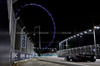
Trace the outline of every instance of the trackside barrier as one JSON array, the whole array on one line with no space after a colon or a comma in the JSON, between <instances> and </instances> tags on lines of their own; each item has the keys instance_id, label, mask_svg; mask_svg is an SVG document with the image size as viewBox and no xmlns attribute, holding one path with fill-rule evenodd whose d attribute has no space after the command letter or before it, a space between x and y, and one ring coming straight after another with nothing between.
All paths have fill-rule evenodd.
<instances>
[{"instance_id":1,"label":"trackside barrier","mask_svg":"<svg viewBox=\"0 0 100 66\"><path fill-rule=\"evenodd\" d=\"M34 57L34 55L32 54L27 53L18 51L19 50L11 50L11 54L12 60L11 59L12 63L12 66L18 66L19 61L20 63L24 61L26 61Z\"/></svg>"},{"instance_id":2,"label":"trackside barrier","mask_svg":"<svg viewBox=\"0 0 100 66\"><path fill-rule=\"evenodd\" d=\"M95 48L94 45L91 45L78 47L67 49L65 49L57 51L58 58L59 57L65 57L67 55L76 54L80 53L85 54L85 53L90 54L95 54L95 50L97 53L96 55L99 60L100 56L100 44L96 44L96 50L93 48Z\"/></svg>"},{"instance_id":3,"label":"trackside barrier","mask_svg":"<svg viewBox=\"0 0 100 66\"><path fill-rule=\"evenodd\" d=\"M16 62L12 63L12 66L20 66L18 65L24 62L26 62L31 60L33 59L27 59L27 60L15 61Z\"/></svg>"}]
</instances>

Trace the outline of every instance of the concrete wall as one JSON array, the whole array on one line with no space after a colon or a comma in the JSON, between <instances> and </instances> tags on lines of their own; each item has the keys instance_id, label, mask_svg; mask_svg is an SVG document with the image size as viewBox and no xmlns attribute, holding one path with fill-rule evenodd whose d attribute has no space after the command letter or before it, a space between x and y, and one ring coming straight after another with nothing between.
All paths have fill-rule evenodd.
<instances>
[{"instance_id":1,"label":"concrete wall","mask_svg":"<svg viewBox=\"0 0 100 66\"><path fill-rule=\"evenodd\" d=\"M16 18L15 18L15 13L14 13L14 10L13 7L15 8L15 10L17 10L17 8L15 4L15 7L14 7L14 5L13 5L15 1L16 2L17 0L9 0L9 1L7 1L8 2L8 17L9 17L9 25L10 27L9 27L10 38L11 40L10 41L11 43L10 43L10 46L12 50L18 50L23 52L27 52L27 53L33 53L33 45L29 43L31 43L30 40L27 38L27 41L26 41L27 43L26 44L27 44L27 47L24 49L21 48L21 34L16 34L16 32L21 32L21 30L23 26L21 25L21 26L18 24L18 22L22 22L22 21L20 21L20 19L16 21ZM16 7L16 8L15 8Z\"/></svg>"},{"instance_id":2,"label":"concrete wall","mask_svg":"<svg viewBox=\"0 0 100 66\"><path fill-rule=\"evenodd\" d=\"M27 38L26 38L26 48L21 48L21 29L23 28L17 23L17 26L16 26L16 36L15 37L16 39L15 39L15 50L18 50L22 52L25 52L30 54L33 54L34 53L34 50L33 50L33 43L30 41L29 37L27 36ZM19 20L20 22L22 21ZM28 35L26 34L26 35Z\"/></svg>"}]
</instances>

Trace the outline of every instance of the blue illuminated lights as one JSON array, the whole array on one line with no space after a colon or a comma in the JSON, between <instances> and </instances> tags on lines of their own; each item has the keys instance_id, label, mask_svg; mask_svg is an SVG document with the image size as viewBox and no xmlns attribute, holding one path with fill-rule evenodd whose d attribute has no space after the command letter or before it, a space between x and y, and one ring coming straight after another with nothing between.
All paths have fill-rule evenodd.
<instances>
[{"instance_id":1,"label":"blue illuminated lights","mask_svg":"<svg viewBox=\"0 0 100 66\"><path fill-rule=\"evenodd\" d=\"M52 16L47 9L46 10L43 6L33 3L29 3L31 4L27 4L23 6L21 6L21 8L16 11L18 12L14 15L17 16L17 15L21 9L27 6L28 6L32 5L33 7L33 5L36 6L40 7L41 8L47 12L51 18L54 26L54 34L52 40L48 46L44 47L47 48L49 46L50 46L54 39L55 38L56 28L54 20ZM16 18L15 20L14 18L14 24L15 22Z\"/></svg>"}]
</instances>

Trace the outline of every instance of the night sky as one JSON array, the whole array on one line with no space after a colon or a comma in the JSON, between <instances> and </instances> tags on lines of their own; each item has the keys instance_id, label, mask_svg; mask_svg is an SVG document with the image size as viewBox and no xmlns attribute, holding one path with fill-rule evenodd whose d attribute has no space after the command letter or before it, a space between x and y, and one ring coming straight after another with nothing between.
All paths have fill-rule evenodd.
<instances>
[{"instance_id":1,"label":"night sky","mask_svg":"<svg viewBox=\"0 0 100 66\"><path fill-rule=\"evenodd\" d=\"M6 0L0 0L0 31L8 31L9 30L8 26L9 27L8 17L7 4Z\"/></svg>"},{"instance_id":2,"label":"night sky","mask_svg":"<svg viewBox=\"0 0 100 66\"><path fill-rule=\"evenodd\" d=\"M81 3L83 2L78 3L74 2L75 3L64 1L66 0L58 0L60 1L56 0L55 1L53 0L37 0L39 1L35 0L19 0L13 5L17 5L14 8L16 13L16 7L20 8L21 5L24 6L26 2L27 3L35 3L41 5L47 9L51 14L54 19L56 28L56 32L79 32L89 29L93 27L93 23L95 25L99 25L100 19L100 11L98 7L98 5L95 5L87 3ZM42 47L46 47L52 40L53 36L52 31L53 33L54 29L53 23L50 17L46 11L39 7L35 6L28 6L22 9L21 10L18 14L18 16L22 17L21 18L21 19L26 27L26 29L30 32L34 32L34 27L38 26L39 25L41 26L41 30L39 31L44 32L49 32L49 34L41 34L41 39ZM56 42L61 41L74 34L57 34L56 33L55 38L53 42L55 43L53 43L48 47L54 48L58 48L58 43ZM31 34L30 34L33 41L37 42L36 43L35 47L38 47L38 34L36 34L35 39L34 41L34 36ZM38 28L37 27L36 32L38 32ZM43 42L47 42L48 43L43 43ZM76 46L78 45L76 42Z\"/></svg>"}]
</instances>

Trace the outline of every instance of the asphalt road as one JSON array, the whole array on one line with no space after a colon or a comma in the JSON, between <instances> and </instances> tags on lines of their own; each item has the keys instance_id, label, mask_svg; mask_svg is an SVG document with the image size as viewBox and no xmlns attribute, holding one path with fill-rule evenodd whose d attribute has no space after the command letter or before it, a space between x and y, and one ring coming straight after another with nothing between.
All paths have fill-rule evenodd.
<instances>
[{"instance_id":1,"label":"asphalt road","mask_svg":"<svg viewBox=\"0 0 100 66\"><path fill-rule=\"evenodd\" d=\"M17 63L19 64L16 66L75 66L77 65L73 65L65 64L67 65L63 64L59 64L50 62L44 61L40 61L37 59L31 59L31 60L24 62Z\"/></svg>"},{"instance_id":2,"label":"asphalt road","mask_svg":"<svg viewBox=\"0 0 100 66\"><path fill-rule=\"evenodd\" d=\"M64 60L64 58L52 57L40 57L36 59L34 58L30 60L17 63L18 66L100 66L100 59L96 59L98 60L95 62L74 62L70 61L70 62Z\"/></svg>"},{"instance_id":3,"label":"asphalt road","mask_svg":"<svg viewBox=\"0 0 100 66\"><path fill-rule=\"evenodd\" d=\"M96 62L88 62L90 61L86 62L74 62L70 61L70 62L64 60L64 58L54 57L47 57L41 58L41 57L37 59L50 61L58 62L66 64L78 65L87 66L100 66L100 59L96 59Z\"/></svg>"},{"instance_id":4,"label":"asphalt road","mask_svg":"<svg viewBox=\"0 0 100 66\"><path fill-rule=\"evenodd\" d=\"M91 66L100 66L100 59L97 59L96 62L80 62L78 63L83 64Z\"/></svg>"}]
</instances>

